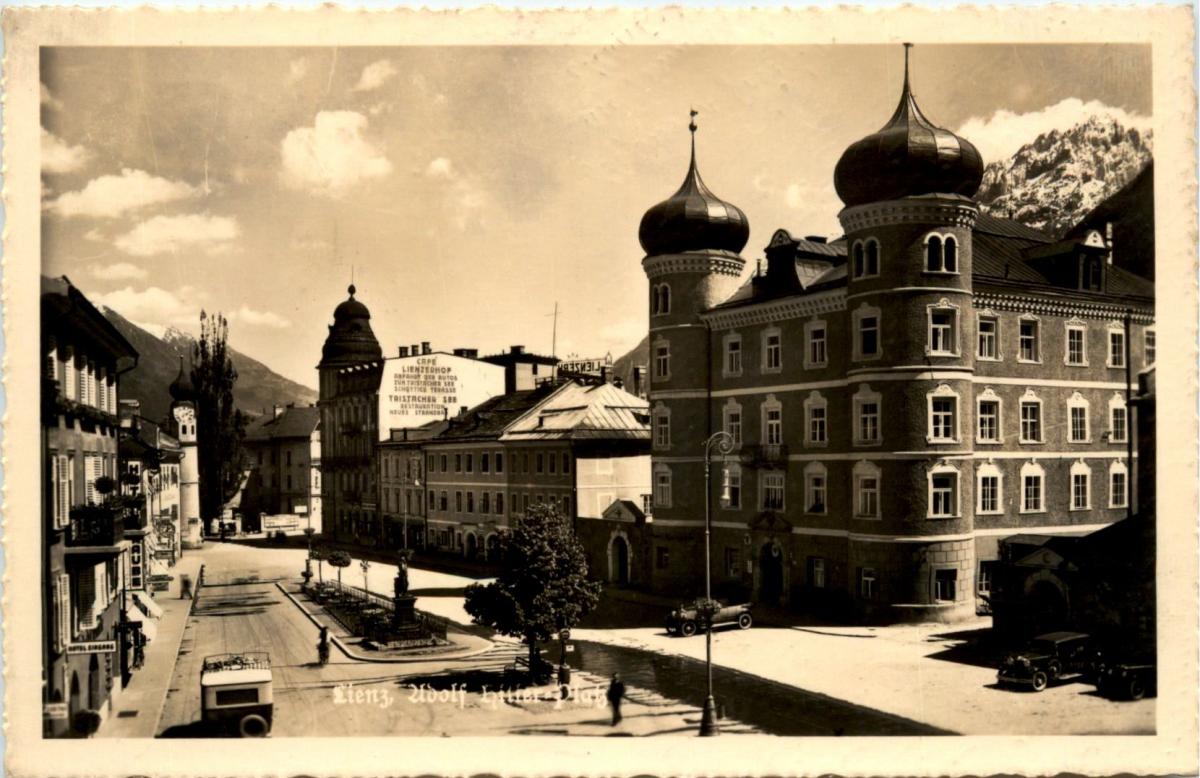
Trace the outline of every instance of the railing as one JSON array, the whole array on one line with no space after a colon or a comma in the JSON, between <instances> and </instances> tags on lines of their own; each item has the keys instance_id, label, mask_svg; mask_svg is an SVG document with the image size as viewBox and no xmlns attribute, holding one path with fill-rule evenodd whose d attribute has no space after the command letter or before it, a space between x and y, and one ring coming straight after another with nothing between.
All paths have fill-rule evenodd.
<instances>
[{"instance_id":1,"label":"railing","mask_svg":"<svg viewBox=\"0 0 1200 778\"><path fill-rule=\"evenodd\" d=\"M120 515L109 509L96 506L86 506L72 510L70 521L70 530L66 538L66 546L71 547L98 546L115 546L123 539L124 521Z\"/></svg>"},{"instance_id":2,"label":"railing","mask_svg":"<svg viewBox=\"0 0 1200 778\"><path fill-rule=\"evenodd\" d=\"M362 607L370 606L385 611L390 623L394 610L394 604L391 599L359 587L340 583L336 581L327 581L314 586L318 599L345 626L357 635L362 627L361 623L351 623L360 621L350 609L338 607L326 599L336 599L340 596L344 600L356 601ZM419 611L414 611L414 619L429 634L445 641L450 621L442 617ZM320 595L320 589L332 593L332 597L328 594Z\"/></svg>"},{"instance_id":3,"label":"railing","mask_svg":"<svg viewBox=\"0 0 1200 778\"><path fill-rule=\"evenodd\" d=\"M750 466L762 468L778 468L786 466L789 455L789 450L787 444L760 444L743 446L742 451Z\"/></svg>"}]
</instances>

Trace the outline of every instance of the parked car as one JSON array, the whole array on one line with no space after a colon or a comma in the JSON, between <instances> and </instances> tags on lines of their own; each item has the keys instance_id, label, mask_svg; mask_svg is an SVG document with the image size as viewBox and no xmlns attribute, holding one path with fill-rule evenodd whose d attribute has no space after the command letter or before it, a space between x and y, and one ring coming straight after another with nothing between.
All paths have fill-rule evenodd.
<instances>
[{"instance_id":1,"label":"parked car","mask_svg":"<svg viewBox=\"0 0 1200 778\"><path fill-rule=\"evenodd\" d=\"M705 602L704 598L699 598L693 603L682 604L676 609L671 611L666 620L666 629L669 634L677 634L687 637L695 634L704 623L702 611ZM726 606L719 601L713 600L716 609L712 621L714 627L721 624L734 623L741 629L748 629L752 625L751 604L747 603Z\"/></svg>"},{"instance_id":2,"label":"parked car","mask_svg":"<svg viewBox=\"0 0 1200 778\"><path fill-rule=\"evenodd\" d=\"M269 656L266 652L242 652L208 656L204 658L200 677L202 721L209 726L243 737L265 737L270 733L273 717L273 701L272 674Z\"/></svg>"},{"instance_id":3,"label":"parked car","mask_svg":"<svg viewBox=\"0 0 1200 778\"><path fill-rule=\"evenodd\" d=\"M1103 696L1115 699L1139 700L1148 696L1156 696L1157 688L1157 673L1156 664L1152 659L1106 656L1096 664L1092 681Z\"/></svg>"},{"instance_id":4,"label":"parked car","mask_svg":"<svg viewBox=\"0 0 1200 778\"><path fill-rule=\"evenodd\" d=\"M1033 639L1025 649L1007 656L998 671L998 682L1002 685L1023 685L1040 692L1057 679L1091 673L1095 655L1090 636L1084 633L1061 631L1044 634Z\"/></svg>"}]
</instances>

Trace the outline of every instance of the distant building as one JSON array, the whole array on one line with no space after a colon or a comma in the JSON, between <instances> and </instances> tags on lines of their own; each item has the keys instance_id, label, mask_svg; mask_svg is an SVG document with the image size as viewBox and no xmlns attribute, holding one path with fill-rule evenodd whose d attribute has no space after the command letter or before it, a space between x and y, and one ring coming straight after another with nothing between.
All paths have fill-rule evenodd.
<instances>
[{"instance_id":1,"label":"distant building","mask_svg":"<svg viewBox=\"0 0 1200 778\"><path fill-rule=\"evenodd\" d=\"M322 506L320 479L320 440L319 411L316 406L274 406L269 413L251 422L247 427L243 441L248 456L251 472L241 507L245 522L252 512L263 516L257 526L264 530L306 528L310 526L321 532Z\"/></svg>"},{"instance_id":2,"label":"distant building","mask_svg":"<svg viewBox=\"0 0 1200 778\"><path fill-rule=\"evenodd\" d=\"M394 549L422 549L426 546L427 528L427 514L425 496L426 483L423 447L425 443L445 430L449 425L449 421L433 421L412 429L392 429L389 439L378 444L379 480L379 504L383 519L384 545Z\"/></svg>"},{"instance_id":3,"label":"distant building","mask_svg":"<svg viewBox=\"0 0 1200 778\"><path fill-rule=\"evenodd\" d=\"M43 592L43 704L66 705L66 719L45 717L44 735L67 736L76 713L91 709L105 718L113 714L113 704L132 671L132 631L122 627L122 596L131 545L127 532L139 537L145 528L144 518L106 509L101 480L114 486L119 475L118 454L119 423L118 412L119 376L136 365L137 351L67 278L42 278L41 316L43 467Z\"/></svg>"},{"instance_id":4,"label":"distant building","mask_svg":"<svg viewBox=\"0 0 1200 778\"><path fill-rule=\"evenodd\" d=\"M182 453L180 443L156 423L140 416L140 402L135 400L120 400L120 420L122 435L119 447L121 473L119 479L122 494L141 496L144 500L143 509L150 520L141 546L131 548L130 589L149 590L148 576L154 571L163 572L180 557L182 550L180 499Z\"/></svg>"},{"instance_id":5,"label":"distant building","mask_svg":"<svg viewBox=\"0 0 1200 778\"><path fill-rule=\"evenodd\" d=\"M649 285L650 409L653 421L653 523L636 555L653 558L651 588L691 596L704 589L705 441L719 430L729 434L735 450L712 465L714 585L741 589L756 599L871 620L958 619L975 614L977 593L986 593L999 538L1021 529L1050 534L1086 533L1122 518L1132 498L1126 371L1154 362L1154 284L1110 262L1113 248L1094 230L1059 242L1020 223L983 214L974 200L984 163L970 142L932 124L915 103L906 72L899 102L883 129L847 147L834 172L845 236L834 241L776 231L765 249L766 266L743 280L749 226L743 211L715 196L700 179L695 152L680 190L644 214L639 233Z\"/></svg>"},{"instance_id":6,"label":"distant building","mask_svg":"<svg viewBox=\"0 0 1200 778\"><path fill-rule=\"evenodd\" d=\"M199 469L197 415L195 402L196 392L190 378L190 369L186 369L182 357L177 377L167 388L173 399L170 408L170 432L180 445L180 490L181 544L183 549L194 549L202 547L205 529L200 513L200 474Z\"/></svg>"}]
</instances>

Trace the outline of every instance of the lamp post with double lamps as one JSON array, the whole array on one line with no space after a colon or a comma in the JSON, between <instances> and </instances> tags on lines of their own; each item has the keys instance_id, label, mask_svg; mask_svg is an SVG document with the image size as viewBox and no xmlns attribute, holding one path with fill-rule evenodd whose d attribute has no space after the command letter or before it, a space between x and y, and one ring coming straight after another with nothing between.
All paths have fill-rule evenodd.
<instances>
[{"instance_id":1,"label":"lamp post with double lamps","mask_svg":"<svg viewBox=\"0 0 1200 778\"><path fill-rule=\"evenodd\" d=\"M715 736L720 733L716 718L716 705L713 693L712 658L712 636L711 632L715 608L711 590L711 467L713 450L719 452L723 460L734 448L736 443L730 432L718 431L709 437L704 444L705 536L705 599L700 614L705 622L707 693L703 707L699 735L704 736ZM721 500L722 505L728 504L730 487L728 467L723 466Z\"/></svg>"}]
</instances>

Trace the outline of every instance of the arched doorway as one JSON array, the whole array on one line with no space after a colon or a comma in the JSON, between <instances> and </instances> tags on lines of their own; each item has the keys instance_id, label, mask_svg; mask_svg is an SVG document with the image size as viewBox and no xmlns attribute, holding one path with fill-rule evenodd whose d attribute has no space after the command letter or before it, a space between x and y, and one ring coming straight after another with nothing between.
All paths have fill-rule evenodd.
<instances>
[{"instance_id":1,"label":"arched doorway","mask_svg":"<svg viewBox=\"0 0 1200 778\"><path fill-rule=\"evenodd\" d=\"M466 542L466 555L468 559L475 559L478 551L478 547L476 535L472 533L467 535Z\"/></svg>"},{"instance_id":2,"label":"arched doorway","mask_svg":"<svg viewBox=\"0 0 1200 778\"><path fill-rule=\"evenodd\" d=\"M486 537L485 544L487 561L495 563L500 561L499 542L499 537L496 533Z\"/></svg>"},{"instance_id":3,"label":"arched doorway","mask_svg":"<svg viewBox=\"0 0 1200 778\"><path fill-rule=\"evenodd\" d=\"M100 703L100 674L99 663L96 655L92 654L89 665L88 686L88 701L87 708L94 710L98 710Z\"/></svg>"},{"instance_id":4,"label":"arched doorway","mask_svg":"<svg viewBox=\"0 0 1200 778\"><path fill-rule=\"evenodd\" d=\"M1040 580L1033 584L1028 595L1028 615L1031 631L1035 634L1041 634L1068 626L1068 604L1065 596L1061 589L1049 580Z\"/></svg>"},{"instance_id":5,"label":"arched doorway","mask_svg":"<svg viewBox=\"0 0 1200 778\"><path fill-rule=\"evenodd\" d=\"M610 581L622 585L628 584L630 579L630 549L627 541L622 535L617 535L612 539L610 557Z\"/></svg>"},{"instance_id":6,"label":"arched doorway","mask_svg":"<svg viewBox=\"0 0 1200 778\"><path fill-rule=\"evenodd\" d=\"M760 572L759 601L768 604L778 604L783 592L783 552L777 541L770 541L762 546L760 553Z\"/></svg>"},{"instance_id":7,"label":"arched doorway","mask_svg":"<svg viewBox=\"0 0 1200 778\"><path fill-rule=\"evenodd\" d=\"M69 721L74 721L74 714L81 710L81 690L78 672L73 672L71 677L68 706L69 716Z\"/></svg>"}]
</instances>

